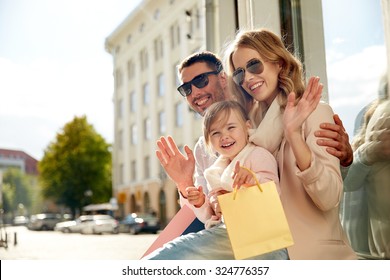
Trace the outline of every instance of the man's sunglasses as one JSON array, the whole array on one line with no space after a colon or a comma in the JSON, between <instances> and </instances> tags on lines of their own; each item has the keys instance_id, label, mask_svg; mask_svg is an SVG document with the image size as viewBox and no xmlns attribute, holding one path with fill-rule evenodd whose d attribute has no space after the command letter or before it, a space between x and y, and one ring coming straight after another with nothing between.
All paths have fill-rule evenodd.
<instances>
[{"instance_id":1,"label":"man's sunglasses","mask_svg":"<svg viewBox=\"0 0 390 280\"><path fill-rule=\"evenodd\" d=\"M237 68L233 73L233 79L236 84L240 86L243 84L245 77L245 71L247 71L253 74L260 74L262 73L264 69L264 65L263 64L260 60L256 59L251 59L246 65L246 70L242 68Z\"/></svg>"},{"instance_id":2,"label":"man's sunglasses","mask_svg":"<svg viewBox=\"0 0 390 280\"><path fill-rule=\"evenodd\" d=\"M212 71L203 73L195 77L190 81L183 84L178 87L177 89L182 96L185 97L189 96L192 92L192 85L200 89L203 88L208 85L209 81L208 76L211 75L216 75L222 70L215 70L217 71Z\"/></svg>"}]
</instances>

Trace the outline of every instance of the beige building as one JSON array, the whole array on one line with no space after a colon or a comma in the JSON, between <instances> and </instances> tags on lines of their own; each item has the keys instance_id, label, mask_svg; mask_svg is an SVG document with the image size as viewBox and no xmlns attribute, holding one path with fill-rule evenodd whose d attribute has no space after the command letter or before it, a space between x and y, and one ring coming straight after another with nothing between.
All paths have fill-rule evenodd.
<instances>
[{"instance_id":1,"label":"beige building","mask_svg":"<svg viewBox=\"0 0 390 280\"><path fill-rule=\"evenodd\" d=\"M185 100L178 93L176 89L179 84L176 68L180 61L193 52L206 49L218 53L228 40L232 39L237 28L256 27L266 27L286 37L288 43L304 62L307 76L319 75L324 86L323 99L327 100L327 81L324 36L321 0L157 0L143 0L135 10L106 38L105 48L113 57L115 85L113 98L115 117L115 131L113 155L113 192L118 201L121 216L131 212L156 211L161 220L166 223L171 219L179 208L177 191L175 186L166 176L155 155L156 141L161 135L172 135L181 148L187 144L192 148L201 133L201 118L189 109ZM388 0L382 0L385 6L389 7Z\"/></svg>"}]
</instances>

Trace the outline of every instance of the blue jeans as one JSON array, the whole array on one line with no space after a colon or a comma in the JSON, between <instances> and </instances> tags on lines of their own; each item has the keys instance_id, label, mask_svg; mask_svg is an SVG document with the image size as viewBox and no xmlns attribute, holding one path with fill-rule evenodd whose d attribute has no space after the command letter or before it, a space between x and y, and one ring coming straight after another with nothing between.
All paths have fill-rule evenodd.
<instances>
[{"instance_id":1,"label":"blue jeans","mask_svg":"<svg viewBox=\"0 0 390 280\"><path fill-rule=\"evenodd\" d=\"M151 260L235 260L234 256L226 228L224 224L220 224L209 229L202 230L198 232L190 233L179 237L167 243L161 248L156 250L142 259ZM250 260L289 260L287 249L281 249L272 252L250 258Z\"/></svg>"}]
</instances>

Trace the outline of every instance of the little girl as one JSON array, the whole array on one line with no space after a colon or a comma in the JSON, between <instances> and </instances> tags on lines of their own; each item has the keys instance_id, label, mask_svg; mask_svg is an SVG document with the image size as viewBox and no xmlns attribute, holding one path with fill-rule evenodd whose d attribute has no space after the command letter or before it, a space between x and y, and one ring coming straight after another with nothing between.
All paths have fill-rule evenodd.
<instances>
[{"instance_id":1,"label":"little girl","mask_svg":"<svg viewBox=\"0 0 390 280\"><path fill-rule=\"evenodd\" d=\"M217 195L234 190L232 186L240 187L244 183L255 184L251 173L240 166L241 164L255 173L259 183L273 180L279 189L279 182L277 164L273 155L263 148L250 144L248 140L249 136L248 132L251 124L243 107L237 101L221 101L209 106L204 117L204 135L206 143L212 152L219 154L217 161L204 172L211 194L206 198L201 186L199 188L192 186L186 188L186 195L189 202L193 205L193 209L199 219L206 224L206 229L196 233L191 233L180 236L144 258L151 260L168 260L177 259L184 260L215 259L222 260L235 259L225 225L221 219L221 213L217 201ZM248 258L254 260L288 260L287 248ZM247 218L250 219L250 215L256 213L249 213ZM235 174L232 179L232 172Z\"/></svg>"},{"instance_id":2,"label":"little girl","mask_svg":"<svg viewBox=\"0 0 390 280\"><path fill-rule=\"evenodd\" d=\"M207 186L209 190L208 200L208 207L199 207L206 204L207 200L203 191L199 188L192 186L186 189L189 202L193 205L198 208L197 215L200 220L205 223L205 227L209 228L221 222L221 213L217 201L217 196L224 193L233 191L233 186L252 185L255 183L251 173L245 169L245 167L253 171L256 175L260 183L270 181L274 181L280 194L277 163L273 155L267 150L249 142L249 131L251 127L251 123L247 114L242 106L237 101L222 101L216 103L209 107L204 117L203 128L205 141L210 150L210 153L219 155L215 163L205 171L205 177L207 181Z\"/></svg>"}]
</instances>

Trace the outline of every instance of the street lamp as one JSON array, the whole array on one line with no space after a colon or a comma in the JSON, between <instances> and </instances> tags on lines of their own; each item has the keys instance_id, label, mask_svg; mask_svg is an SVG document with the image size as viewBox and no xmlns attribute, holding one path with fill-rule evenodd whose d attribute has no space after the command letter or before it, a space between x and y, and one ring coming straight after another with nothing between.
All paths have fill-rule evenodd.
<instances>
[{"instance_id":1,"label":"street lamp","mask_svg":"<svg viewBox=\"0 0 390 280\"><path fill-rule=\"evenodd\" d=\"M93 195L93 191L89 189L87 189L84 193L85 198L86 196L86 203L87 205L90 204L92 195Z\"/></svg>"}]
</instances>

